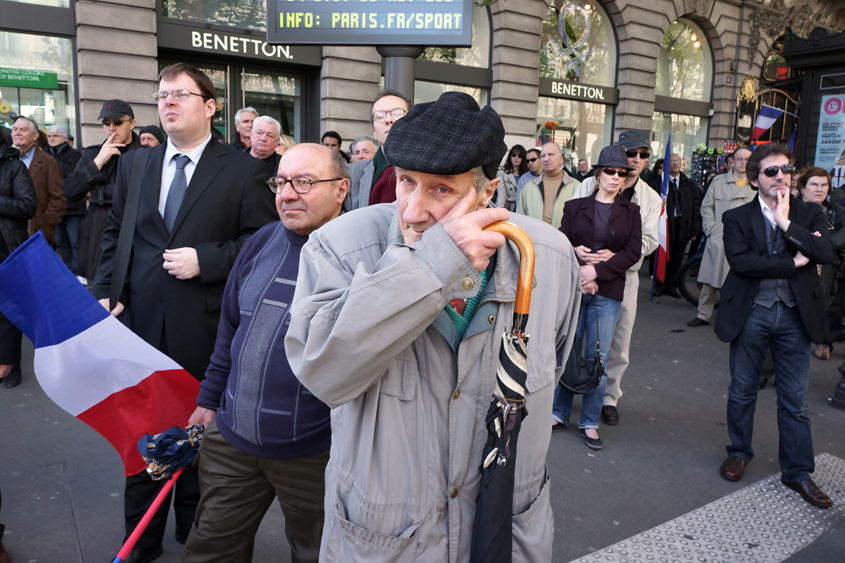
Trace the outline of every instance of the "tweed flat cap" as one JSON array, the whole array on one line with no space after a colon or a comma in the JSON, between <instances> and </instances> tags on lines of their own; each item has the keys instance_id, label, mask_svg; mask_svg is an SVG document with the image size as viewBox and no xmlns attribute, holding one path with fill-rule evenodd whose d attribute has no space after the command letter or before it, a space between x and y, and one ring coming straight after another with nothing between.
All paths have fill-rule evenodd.
<instances>
[{"instance_id":1,"label":"tweed flat cap","mask_svg":"<svg viewBox=\"0 0 845 563\"><path fill-rule=\"evenodd\" d=\"M397 167L418 172L441 175L459 175L481 166L489 179L495 178L499 164L508 150L504 140L505 131L501 118L490 105L480 109L474 98L462 92L445 92L437 101L414 105L406 116L394 122L384 146L384 154L389 163Z\"/></svg>"},{"instance_id":2,"label":"tweed flat cap","mask_svg":"<svg viewBox=\"0 0 845 563\"><path fill-rule=\"evenodd\" d=\"M627 130L620 133L618 144L622 146L625 150L630 150L642 147L650 147L650 135L648 131L642 130Z\"/></svg>"}]
</instances>

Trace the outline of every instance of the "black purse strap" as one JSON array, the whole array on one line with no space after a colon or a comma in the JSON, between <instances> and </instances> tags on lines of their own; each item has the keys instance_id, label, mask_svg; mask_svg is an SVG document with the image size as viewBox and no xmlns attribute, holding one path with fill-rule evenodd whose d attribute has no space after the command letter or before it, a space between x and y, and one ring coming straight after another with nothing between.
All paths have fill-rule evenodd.
<instances>
[{"instance_id":1,"label":"black purse strap","mask_svg":"<svg viewBox=\"0 0 845 563\"><path fill-rule=\"evenodd\" d=\"M148 150L143 148L135 149L126 201L115 255L110 288L110 309L114 308L121 295L128 270L138 213L143 175L148 158Z\"/></svg>"}]
</instances>

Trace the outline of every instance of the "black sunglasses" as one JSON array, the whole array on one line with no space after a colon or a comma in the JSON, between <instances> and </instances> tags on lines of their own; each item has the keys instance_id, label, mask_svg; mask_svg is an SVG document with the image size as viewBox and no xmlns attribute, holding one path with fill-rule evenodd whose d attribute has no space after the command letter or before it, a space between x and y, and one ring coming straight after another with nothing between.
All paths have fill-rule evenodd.
<instances>
[{"instance_id":1,"label":"black sunglasses","mask_svg":"<svg viewBox=\"0 0 845 563\"><path fill-rule=\"evenodd\" d=\"M639 156L643 159L649 159L651 154L647 151L626 150L626 156L629 158L635 158L639 153Z\"/></svg>"},{"instance_id":2,"label":"black sunglasses","mask_svg":"<svg viewBox=\"0 0 845 563\"><path fill-rule=\"evenodd\" d=\"M124 123L127 122L131 121L131 119L125 119L121 120L115 119L109 120L111 119L103 119L102 121L102 125L107 127L111 125L113 123L116 127L119 126Z\"/></svg>"},{"instance_id":3,"label":"black sunglasses","mask_svg":"<svg viewBox=\"0 0 845 563\"><path fill-rule=\"evenodd\" d=\"M624 171L614 170L606 168L602 168L602 171L605 175L610 176L618 175L621 178L627 178L629 174L629 171Z\"/></svg>"},{"instance_id":4,"label":"black sunglasses","mask_svg":"<svg viewBox=\"0 0 845 563\"><path fill-rule=\"evenodd\" d=\"M538 160L538 157L534 157L532 158L526 158L527 162L531 162L532 163Z\"/></svg>"},{"instance_id":5,"label":"black sunglasses","mask_svg":"<svg viewBox=\"0 0 845 563\"><path fill-rule=\"evenodd\" d=\"M786 164L779 167L777 166L770 166L760 172L768 177L772 178L776 176L778 172L778 169L782 171L784 175L789 175L793 174L794 170L794 166L790 164Z\"/></svg>"}]
</instances>

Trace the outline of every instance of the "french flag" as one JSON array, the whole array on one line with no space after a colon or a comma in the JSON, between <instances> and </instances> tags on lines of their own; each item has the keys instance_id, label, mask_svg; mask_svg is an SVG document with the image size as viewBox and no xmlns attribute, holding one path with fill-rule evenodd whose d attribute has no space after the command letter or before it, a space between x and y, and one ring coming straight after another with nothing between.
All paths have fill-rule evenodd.
<instances>
[{"instance_id":1,"label":"french flag","mask_svg":"<svg viewBox=\"0 0 845 563\"><path fill-rule=\"evenodd\" d=\"M752 140L757 140L768 130L772 127L775 122L785 113L783 110L764 104L762 104L757 118L752 136Z\"/></svg>"},{"instance_id":2,"label":"french flag","mask_svg":"<svg viewBox=\"0 0 845 563\"><path fill-rule=\"evenodd\" d=\"M665 273L666 267L669 257L669 249L668 217L666 208L666 204L668 195L669 173L669 165L671 153L671 134L670 134L665 147L664 165L661 180L661 196L663 203L658 220L658 246L655 264L654 280L659 280L661 283L665 283ZM652 283L652 298L654 290L654 281Z\"/></svg>"},{"instance_id":3,"label":"french flag","mask_svg":"<svg viewBox=\"0 0 845 563\"><path fill-rule=\"evenodd\" d=\"M147 433L155 434L174 426L185 426L196 405L199 383L174 361L145 342L108 313L102 305L80 284L39 232L24 243L0 265L0 309L35 345L34 365L36 378L47 395L64 410L83 421L107 439L122 458L127 476L145 471L146 464L137 450L138 440Z\"/></svg>"}]
</instances>

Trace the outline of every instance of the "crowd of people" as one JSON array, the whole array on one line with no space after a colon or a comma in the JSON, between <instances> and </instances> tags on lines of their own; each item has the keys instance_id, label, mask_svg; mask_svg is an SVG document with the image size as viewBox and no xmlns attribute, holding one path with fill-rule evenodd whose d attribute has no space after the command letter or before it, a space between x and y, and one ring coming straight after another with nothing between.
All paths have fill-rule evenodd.
<instances>
[{"instance_id":1,"label":"crowd of people","mask_svg":"<svg viewBox=\"0 0 845 563\"><path fill-rule=\"evenodd\" d=\"M344 152L342 136L328 130L318 143L295 144L276 119L247 106L235 114L236 139L228 145L212 131L217 92L206 74L182 62L161 70L155 94L161 125L137 129L131 105L112 99L100 111L104 142L75 151L65 130L18 117L8 139L0 133L0 261L38 230L106 309L201 382L191 423L205 426L198 467L187 467L171 495L185 562L251 561L256 530L273 500L280 501L293 561L420 561L473 560L477 495L487 433L486 408L495 392L491 372L513 315L519 255L500 233L482 229L508 219L528 233L537 254L526 380L518 459L500 451L497 464L512 464L505 513L514 515L506 547L517 561L551 561L553 527L545 464L551 433L569 425L575 393L558 383L574 345L601 382L583 398L578 427L587 448L600 450L599 424L620 424L621 381L628 368L642 262L657 250L660 210L667 216L669 263L655 293L676 298L683 259L705 243L698 279L702 286L694 327L709 325L721 290L715 333L730 346L731 382L727 400L728 456L719 470L723 478L737 482L753 457L752 424L757 392L768 363L777 380L782 481L813 505L826 509L832 502L812 481L813 449L806 403L812 342L819 357L829 357L833 343L841 338L845 289L839 255L845 246L845 214L830 191L830 174L816 167L803 171L791 196L792 154L781 144L739 149L729 159L729 169L701 188L682 172L683 160L677 153L651 170L651 134L643 130L624 130L616 143L603 148L593 166L582 159L569 171L558 143L506 148L502 119L464 93L448 92L435 102L414 105L399 91L381 90L370 108L371 136L357 137ZM126 478L124 501L126 535L131 533L162 485L143 472ZM21 333L0 314L0 377L8 388L20 383ZM167 497L127 561L145 563L160 557L171 497Z\"/></svg>"}]
</instances>

